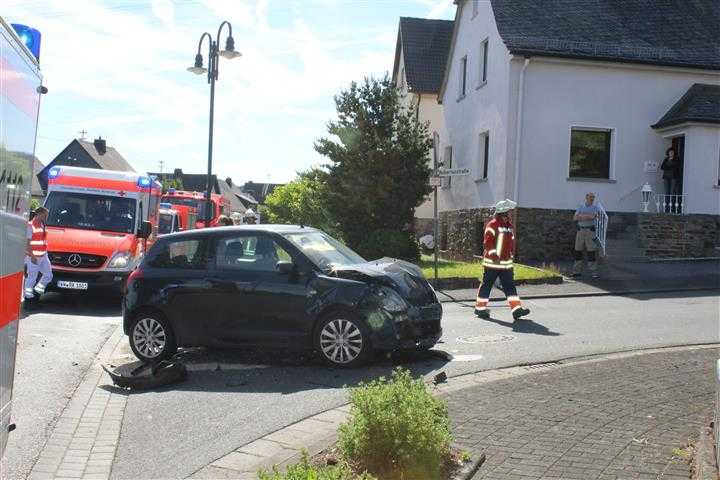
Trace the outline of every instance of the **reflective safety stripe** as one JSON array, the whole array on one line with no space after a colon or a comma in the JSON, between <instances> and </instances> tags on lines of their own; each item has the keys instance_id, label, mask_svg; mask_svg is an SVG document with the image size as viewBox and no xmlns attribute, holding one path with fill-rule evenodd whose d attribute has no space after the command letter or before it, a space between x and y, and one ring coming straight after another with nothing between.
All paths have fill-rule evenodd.
<instances>
[{"instance_id":1,"label":"reflective safety stripe","mask_svg":"<svg viewBox=\"0 0 720 480\"><path fill-rule=\"evenodd\" d=\"M489 227L485 229L484 234L491 233L493 235L495 235L495 231L491 228L489 228Z\"/></svg>"},{"instance_id":2,"label":"reflective safety stripe","mask_svg":"<svg viewBox=\"0 0 720 480\"><path fill-rule=\"evenodd\" d=\"M511 265L502 265L497 263L493 263L493 262L487 259L483 261L483 266L489 268L493 269L497 269L508 270L513 268L513 266Z\"/></svg>"},{"instance_id":3,"label":"reflective safety stripe","mask_svg":"<svg viewBox=\"0 0 720 480\"><path fill-rule=\"evenodd\" d=\"M516 306L511 309L511 312L514 312L518 309L522 307L519 305Z\"/></svg>"},{"instance_id":4,"label":"reflective safety stripe","mask_svg":"<svg viewBox=\"0 0 720 480\"><path fill-rule=\"evenodd\" d=\"M487 255L492 255L496 253L496 250L494 249L490 250L487 253Z\"/></svg>"},{"instance_id":5,"label":"reflective safety stripe","mask_svg":"<svg viewBox=\"0 0 720 480\"><path fill-rule=\"evenodd\" d=\"M506 298L508 299L506 300L511 301L520 301L520 300L519 296L510 296Z\"/></svg>"},{"instance_id":6,"label":"reflective safety stripe","mask_svg":"<svg viewBox=\"0 0 720 480\"><path fill-rule=\"evenodd\" d=\"M498 254L502 256L502 250L504 238L504 233L500 233L497 240L496 247Z\"/></svg>"}]
</instances>

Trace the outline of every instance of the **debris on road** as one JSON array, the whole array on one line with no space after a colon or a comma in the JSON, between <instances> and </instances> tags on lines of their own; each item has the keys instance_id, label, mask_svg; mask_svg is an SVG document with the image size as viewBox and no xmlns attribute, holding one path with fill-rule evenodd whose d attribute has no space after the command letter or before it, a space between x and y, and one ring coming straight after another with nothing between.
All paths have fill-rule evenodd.
<instances>
[{"instance_id":1,"label":"debris on road","mask_svg":"<svg viewBox=\"0 0 720 480\"><path fill-rule=\"evenodd\" d=\"M119 366L112 371L105 366L102 366L105 371L111 378L116 386L122 388L126 388L138 390L144 390L181 382L185 380L187 376L187 370L184 364L179 362L162 361L156 364L145 364L138 361L132 363Z\"/></svg>"}]
</instances>

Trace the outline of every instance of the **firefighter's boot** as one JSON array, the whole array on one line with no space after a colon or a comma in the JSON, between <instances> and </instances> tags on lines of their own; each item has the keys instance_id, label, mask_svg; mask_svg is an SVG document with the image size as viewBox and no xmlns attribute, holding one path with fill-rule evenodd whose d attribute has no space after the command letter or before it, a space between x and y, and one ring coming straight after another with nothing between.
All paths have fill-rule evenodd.
<instances>
[{"instance_id":1,"label":"firefighter's boot","mask_svg":"<svg viewBox=\"0 0 720 480\"><path fill-rule=\"evenodd\" d=\"M477 309L476 307L475 311L475 315L480 318L483 319L490 319L490 313L488 309L487 308L481 309Z\"/></svg>"},{"instance_id":2,"label":"firefighter's boot","mask_svg":"<svg viewBox=\"0 0 720 480\"><path fill-rule=\"evenodd\" d=\"M522 307L518 307L520 308L515 309L512 313L514 320L518 320L522 317L526 316L530 314L530 310L528 308Z\"/></svg>"}]
</instances>

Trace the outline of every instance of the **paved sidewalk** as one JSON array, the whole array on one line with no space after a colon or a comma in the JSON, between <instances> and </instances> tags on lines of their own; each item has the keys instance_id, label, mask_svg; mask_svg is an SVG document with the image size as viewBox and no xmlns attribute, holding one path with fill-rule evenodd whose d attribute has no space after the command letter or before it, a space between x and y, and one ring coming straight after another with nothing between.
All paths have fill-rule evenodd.
<instances>
[{"instance_id":1,"label":"paved sidewalk","mask_svg":"<svg viewBox=\"0 0 720 480\"><path fill-rule=\"evenodd\" d=\"M582 480L601 479L689 479L692 471L688 461L678 456L678 451L697 439L702 426L709 424L714 400L713 368L720 349L699 349L638 355L614 360L596 360L548 369L539 368L537 372L466 388L448 395L448 400L454 435L463 447L478 454L484 452L488 458L474 478L492 480L561 478Z\"/></svg>"},{"instance_id":2,"label":"paved sidewalk","mask_svg":"<svg viewBox=\"0 0 720 480\"><path fill-rule=\"evenodd\" d=\"M76 478L102 480L109 478L116 449L118 443L127 396L120 392L113 393L101 388L100 384L105 382L106 375L102 370L101 364L107 362L112 356L123 337L122 328L118 327L106 342L85 378L74 393L70 402L58 420L50 437L27 480L44 480Z\"/></svg>"},{"instance_id":3,"label":"paved sidewalk","mask_svg":"<svg viewBox=\"0 0 720 480\"><path fill-rule=\"evenodd\" d=\"M566 277L564 282L560 284L518 285L518 292L522 298L538 298L619 294L635 294L646 292L674 291L708 289L720 289L720 261L683 261L681 262L632 263L620 265L607 265L603 267L601 278L593 279L588 276L583 276L575 279ZM441 291L439 297L442 302L457 301L475 301L476 289L463 289ZM504 295L500 290L492 289L492 300L504 300ZM560 270L566 273L570 265L561 265Z\"/></svg>"}]
</instances>

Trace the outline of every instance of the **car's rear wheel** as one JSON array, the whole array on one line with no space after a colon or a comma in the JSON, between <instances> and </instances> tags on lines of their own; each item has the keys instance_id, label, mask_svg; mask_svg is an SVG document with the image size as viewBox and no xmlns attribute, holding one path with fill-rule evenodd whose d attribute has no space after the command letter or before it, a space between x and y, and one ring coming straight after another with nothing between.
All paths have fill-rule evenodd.
<instances>
[{"instance_id":1,"label":"car's rear wheel","mask_svg":"<svg viewBox=\"0 0 720 480\"><path fill-rule=\"evenodd\" d=\"M359 366L367 362L372 355L372 349L367 328L363 323L349 314L343 313L336 313L329 316L323 320L317 328L315 341L316 347L326 363L338 367L350 368Z\"/></svg>"},{"instance_id":2,"label":"car's rear wheel","mask_svg":"<svg viewBox=\"0 0 720 480\"><path fill-rule=\"evenodd\" d=\"M142 361L148 363L158 362L164 359L169 358L176 353L177 347L173 331L166 319L159 315L152 313L139 315L135 320L131 328L130 335L130 346L136 356Z\"/></svg>"}]
</instances>

